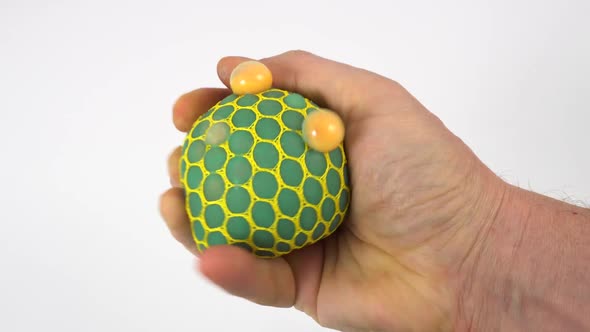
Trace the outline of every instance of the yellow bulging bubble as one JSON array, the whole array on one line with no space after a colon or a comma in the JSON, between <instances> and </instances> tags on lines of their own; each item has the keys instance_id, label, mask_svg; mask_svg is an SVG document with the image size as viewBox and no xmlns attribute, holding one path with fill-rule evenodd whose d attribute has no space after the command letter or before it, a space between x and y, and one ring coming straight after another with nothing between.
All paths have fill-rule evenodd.
<instances>
[{"instance_id":1,"label":"yellow bulging bubble","mask_svg":"<svg viewBox=\"0 0 590 332\"><path fill-rule=\"evenodd\" d=\"M325 109L320 109L310 113L303 123L302 129L304 139L309 146L313 149L320 152L328 152L338 147L344 141L345 130L343 122L339 115L332 111Z\"/></svg>"},{"instance_id":2,"label":"yellow bulging bubble","mask_svg":"<svg viewBox=\"0 0 590 332\"><path fill-rule=\"evenodd\" d=\"M268 68L260 62L256 61L245 61L237 66L232 72L230 78L230 85L233 93L237 95L252 94L256 94L262 92L271 88L272 84L272 74Z\"/></svg>"}]
</instances>

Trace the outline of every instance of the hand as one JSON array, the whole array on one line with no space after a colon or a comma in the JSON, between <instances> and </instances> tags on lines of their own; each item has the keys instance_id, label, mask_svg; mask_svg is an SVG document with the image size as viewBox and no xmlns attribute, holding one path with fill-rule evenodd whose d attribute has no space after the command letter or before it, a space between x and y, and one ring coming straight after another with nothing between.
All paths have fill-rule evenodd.
<instances>
[{"instance_id":1,"label":"hand","mask_svg":"<svg viewBox=\"0 0 590 332\"><path fill-rule=\"evenodd\" d=\"M345 331L447 331L470 319L469 308L462 308L462 290L471 274L471 256L478 255L480 236L492 221L508 186L483 165L464 143L446 129L442 122L426 109L399 84L376 74L321 58L301 51L295 51L262 60L273 72L275 87L299 93L341 114L346 126L345 144L350 169L352 198L349 216L337 232L321 242L277 259L259 259L239 248L227 246L212 247L199 256L200 272L230 293L263 305L286 307L295 306L324 326ZM178 147L169 159L172 188L162 195L161 212L173 236L196 255L188 218L185 213L183 191L179 188L178 161L181 152ZM180 97L174 108L174 124L180 131L187 132L197 117L231 92L227 89L199 89ZM218 65L219 78L228 87L231 70L246 58L230 57L221 60Z\"/></svg>"}]
</instances>

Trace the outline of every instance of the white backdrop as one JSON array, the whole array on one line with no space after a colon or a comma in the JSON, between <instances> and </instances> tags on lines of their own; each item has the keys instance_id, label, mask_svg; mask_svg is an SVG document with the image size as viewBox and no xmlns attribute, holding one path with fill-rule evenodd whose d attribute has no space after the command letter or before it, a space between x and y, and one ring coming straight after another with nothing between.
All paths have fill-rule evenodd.
<instances>
[{"instance_id":1,"label":"white backdrop","mask_svg":"<svg viewBox=\"0 0 590 332\"><path fill-rule=\"evenodd\" d=\"M325 331L296 310L263 308L227 295L193 272L193 259L170 237L158 213L158 196L168 185L165 163L168 152L183 139L171 125L171 106L179 94L201 86L219 86L214 68L218 59L226 55L264 57L292 49L303 49L384 74L401 82L473 148L492 169L511 182L545 194L580 202L590 202L589 114L590 110L590 1L523 1L302 1L148 1L0 0L0 151L2 155L0 178L0 331L14 332L25 331Z\"/></svg>"}]
</instances>

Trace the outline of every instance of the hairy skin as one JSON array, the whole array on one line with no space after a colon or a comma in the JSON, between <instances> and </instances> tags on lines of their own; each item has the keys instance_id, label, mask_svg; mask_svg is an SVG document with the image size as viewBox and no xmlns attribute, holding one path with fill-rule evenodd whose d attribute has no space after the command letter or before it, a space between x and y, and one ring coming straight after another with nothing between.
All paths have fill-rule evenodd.
<instances>
[{"instance_id":1,"label":"hairy skin","mask_svg":"<svg viewBox=\"0 0 590 332\"><path fill-rule=\"evenodd\" d=\"M505 331L510 326L526 327L533 314L518 316L524 301L531 301L521 287L536 276L528 272L527 258L535 253L535 243L544 236L540 230L537 239L530 239L525 226L529 224L519 213L532 205L525 194L515 195L515 189L494 175L462 141L450 132L439 119L427 110L399 84L376 74L321 58L305 52L296 51L261 60L272 70L276 87L301 93L324 106L339 112L346 124L345 141L351 176L352 198L349 217L336 233L321 242L278 259L259 259L238 248L227 246L212 247L200 256L195 252L187 216L184 212L183 193L178 184L178 148L171 154L169 160L172 188L163 194L161 201L162 214L173 236L199 258L199 269L209 279L232 294L262 305L298 308L323 326L344 331ZM175 104L173 122L179 130L186 132L198 116L230 92L226 89L199 89L182 96ZM218 71L221 80L227 87L230 71L246 58L231 57L220 60ZM581 280L584 276L572 261L569 269ZM585 292L575 304L582 307L589 287L581 287ZM521 317L520 325L507 325L511 317ZM543 300L545 294L538 293L536 298ZM570 321L580 320L579 312ZM553 210L548 207L542 218ZM563 295L558 300L567 302ZM515 246L522 249L509 251Z\"/></svg>"},{"instance_id":2,"label":"hairy skin","mask_svg":"<svg viewBox=\"0 0 590 332\"><path fill-rule=\"evenodd\" d=\"M473 271L463 284L462 311L470 312L458 326L458 330L495 331L590 331L590 241L590 210L566 203L515 187L510 187L506 194L499 214L492 225L486 229L486 237L478 244L480 248L470 259Z\"/></svg>"}]
</instances>

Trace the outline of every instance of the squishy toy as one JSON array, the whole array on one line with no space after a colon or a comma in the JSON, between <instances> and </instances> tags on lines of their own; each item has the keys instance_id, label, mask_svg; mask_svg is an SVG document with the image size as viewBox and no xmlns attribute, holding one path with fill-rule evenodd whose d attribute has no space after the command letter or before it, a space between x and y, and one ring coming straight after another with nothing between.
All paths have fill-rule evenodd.
<instances>
[{"instance_id":1,"label":"squishy toy","mask_svg":"<svg viewBox=\"0 0 590 332\"><path fill-rule=\"evenodd\" d=\"M180 163L181 182L186 194L185 208L189 217L196 247L201 252L214 245L233 245L246 249L257 256L269 258L281 256L314 243L332 234L342 223L347 213L351 197L347 160L344 148L345 126L337 113L320 107L312 101L297 93L272 87L272 72L263 63L248 61L236 66L230 78L231 94L219 102L196 120L184 141Z\"/></svg>"}]
</instances>

